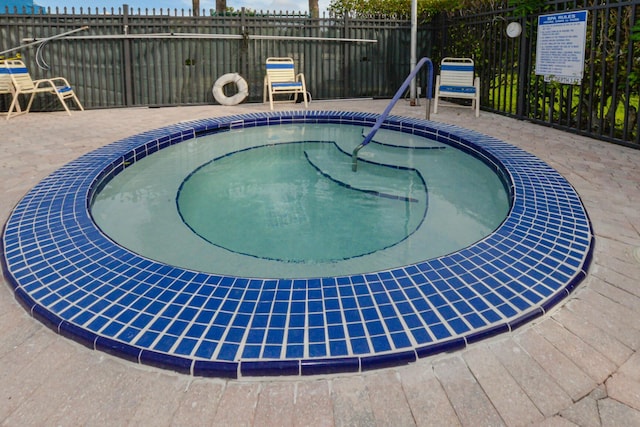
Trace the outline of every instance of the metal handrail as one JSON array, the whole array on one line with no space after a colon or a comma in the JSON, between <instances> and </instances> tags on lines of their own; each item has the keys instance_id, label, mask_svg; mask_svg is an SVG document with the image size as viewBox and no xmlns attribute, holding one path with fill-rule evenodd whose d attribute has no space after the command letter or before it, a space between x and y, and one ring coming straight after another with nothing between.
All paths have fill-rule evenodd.
<instances>
[{"instance_id":1,"label":"metal handrail","mask_svg":"<svg viewBox=\"0 0 640 427\"><path fill-rule=\"evenodd\" d=\"M63 37L81 31L87 30L90 26L84 26L79 28L61 33L56 35L40 39L29 39L31 42L0 52L0 55L19 50L28 47L38 44L41 44L46 42L52 40Z\"/></svg>"},{"instance_id":2,"label":"metal handrail","mask_svg":"<svg viewBox=\"0 0 640 427\"><path fill-rule=\"evenodd\" d=\"M276 40L299 41L329 41L340 42L363 43L378 43L377 39L362 39L350 38L328 37L285 36L260 35L226 34L185 33L177 32L171 32L169 33L116 34L112 35L94 35L65 37L66 40L106 40L129 39L211 39L238 40L246 38L250 40ZM22 41L27 41L40 42L46 39L26 38ZM54 37L59 37L69 33L65 33Z\"/></svg>"},{"instance_id":3,"label":"metal handrail","mask_svg":"<svg viewBox=\"0 0 640 427\"><path fill-rule=\"evenodd\" d=\"M427 105L427 116L429 112L432 89L433 71L433 65L431 60L424 56L416 65L407 77L394 96L384 111L377 120L372 129L362 142L352 151L352 171L356 172L357 168L358 152L371 141L373 137L389 114L392 109L400 98L404 93L411 82L415 77L417 73L425 63L428 64L428 68L427 89L425 98L428 100Z\"/></svg>"}]
</instances>

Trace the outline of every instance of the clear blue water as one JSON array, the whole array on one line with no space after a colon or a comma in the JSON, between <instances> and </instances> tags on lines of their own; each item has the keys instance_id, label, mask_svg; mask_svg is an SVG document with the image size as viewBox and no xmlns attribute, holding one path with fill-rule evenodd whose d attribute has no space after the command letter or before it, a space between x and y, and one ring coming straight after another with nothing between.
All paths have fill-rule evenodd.
<instances>
[{"instance_id":1,"label":"clear blue water","mask_svg":"<svg viewBox=\"0 0 640 427\"><path fill-rule=\"evenodd\" d=\"M447 254L471 244L491 233L506 217L509 207L508 196L498 176L483 162L457 149L420 137L384 130L378 132L373 142L361 151L358 172L351 172L351 152L368 129L345 125L282 125L233 130L195 139L165 149L141 160L112 179L96 197L92 206L92 214L99 227L117 243L147 257L170 264L201 271L259 277L306 277L361 273L404 265Z\"/></svg>"},{"instance_id":2,"label":"clear blue water","mask_svg":"<svg viewBox=\"0 0 640 427\"><path fill-rule=\"evenodd\" d=\"M311 142L271 145L235 153L204 165L185 180L178 195L178 208L183 220L194 232L211 243L232 251L262 258L294 262L329 262L365 255L397 244L417 229L426 213L427 191L419 174L413 170L392 169L384 166L371 167L360 175L373 174L377 180L363 180L364 176L341 176L331 168L331 161L340 162L345 155L332 143ZM358 178L359 187L352 185L353 178ZM371 224L376 224L376 233L371 233Z\"/></svg>"}]
</instances>

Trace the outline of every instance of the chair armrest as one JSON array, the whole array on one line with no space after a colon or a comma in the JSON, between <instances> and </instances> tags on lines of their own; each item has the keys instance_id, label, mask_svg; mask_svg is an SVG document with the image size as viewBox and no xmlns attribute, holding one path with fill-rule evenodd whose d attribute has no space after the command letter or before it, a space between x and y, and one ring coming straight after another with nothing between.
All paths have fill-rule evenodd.
<instances>
[{"instance_id":1,"label":"chair armrest","mask_svg":"<svg viewBox=\"0 0 640 427\"><path fill-rule=\"evenodd\" d=\"M37 89L43 88L49 86L53 90L55 90L55 85L52 79L40 79L36 80L33 80L34 87Z\"/></svg>"},{"instance_id":2,"label":"chair armrest","mask_svg":"<svg viewBox=\"0 0 640 427\"><path fill-rule=\"evenodd\" d=\"M57 86L67 86L71 87L71 86L66 78L62 77L56 77L54 78L48 79Z\"/></svg>"}]
</instances>

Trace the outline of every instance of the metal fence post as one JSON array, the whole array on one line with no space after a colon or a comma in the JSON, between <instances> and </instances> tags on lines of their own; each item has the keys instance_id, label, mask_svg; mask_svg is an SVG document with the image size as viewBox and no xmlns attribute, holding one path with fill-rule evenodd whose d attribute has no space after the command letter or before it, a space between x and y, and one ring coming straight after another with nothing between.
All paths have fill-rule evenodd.
<instances>
[{"instance_id":1,"label":"metal fence post","mask_svg":"<svg viewBox=\"0 0 640 427\"><path fill-rule=\"evenodd\" d=\"M348 88L350 85L350 68L349 66L350 48L349 44L345 43L343 45L342 72L342 77L343 81L342 88L342 96L346 98L351 96ZM344 38L351 38L350 27L348 14L344 14Z\"/></svg>"},{"instance_id":2,"label":"metal fence post","mask_svg":"<svg viewBox=\"0 0 640 427\"><path fill-rule=\"evenodd\" d=\"M529 80L529 64L528 45L527 30L528 28L526 20L524 18L522 24L523 30L520 37L519 49L520 47L518 66L518 79L517 90L516 111L516 115L520 117L526 117L525 104L528 92L527 88Z\"/></svg>"},{"instance_id":3,"label":"metal fence post","mask_svg":"<svg viewBox=\"0 0 640 427\"><path fill-rule=\"evenodd\" d=\"M133 97L133 80L132 75L131 52L130 40L126 36L123 40L123 72L124 84L125 106L132 106L134 102ZM129 8L127 4L123 4L123 34L128 36L128 26Z\"/></svg>"},{"instance_id":4,"label":"metal fence post","mask_svg":"<svg viewBox=\"0 0 640 427\"><path fill-rule=\"evenodd\" d=\"M247 28L246 15L246 8L242 6L240 14L240 34L244 37L240 41L240 45L239 66L240 74L246 78L244 79L249 79L249 40L248 38L249 32Z\"/></svg>"}]
</instances>

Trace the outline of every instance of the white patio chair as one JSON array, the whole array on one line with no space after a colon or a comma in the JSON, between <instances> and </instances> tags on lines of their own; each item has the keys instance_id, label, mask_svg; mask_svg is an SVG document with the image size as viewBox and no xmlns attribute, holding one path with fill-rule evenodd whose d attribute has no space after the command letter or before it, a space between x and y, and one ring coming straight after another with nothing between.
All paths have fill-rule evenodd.
<instances>
[{"instance_id":1,"label":"white patio chair","mask_svg":"<svg viewBox=\"0 0 640 427\"><path fill-rule=\"evenodd\" d=\"M471 107L475 110L475 116L479 117L480 78L475 76L474 65L474 61L469 58L456 58L448 57L441 60L440 73L436 79L434 102L434 114L438 113L438 105L440 98L452 98L471 99L472 103Z\"/></svg>"},{"instance_id":2,"label":"white patio chair","mask_svg":"<svg viewBox=\"0 0 640 427\"><path fill-rule=\"evenodd\" d=\"M4 60L0 60L0 95L10 95L10 99L9 104L13 99L15 90L13 88L10 75ZM17 106L19 112L21 112L19 104ZM0 114L8 114L4 112L0 112Z\"/></svg>"},{"instance_id":3,"label":"white patio chair","mask_svg":"<svg viewBox=\"0 0 640 427\"><path fill-rule=\"evenodd\" d=\"M274 101L273 96L279 94L296 94L292 102L296 102L298 94L302 94L305 106L308 107L308 97L304 75L301 73L295 74L293 58L271 57L266 59L266 74L264 80L263 102L266 102L268 95L271 111L273 107L274 102L291 102L289 101Z\"/></svg>"},{"instance_id":4,"label":"white patio chair","mask_svg":"<svg viewBox=\"0 0 640 427\"><path fill-rule=\"evenodd\" d=\"M33 80L30 75L24 63L19 60L5 60L3 69L9 77L13 88L13 98L7 114L7 120L11 117L20 114L25 114L29 112L36 94L41 93L47 93L55 95L68 114L72 115L66 102L67 98L73 100L77 105L80 110L84 110L79 100L67 80L62 77L58 77L46 79ZM20 95L31 95L26 108L24 111L20 111L19 101Z\"/></svg>"}]
</instances>

